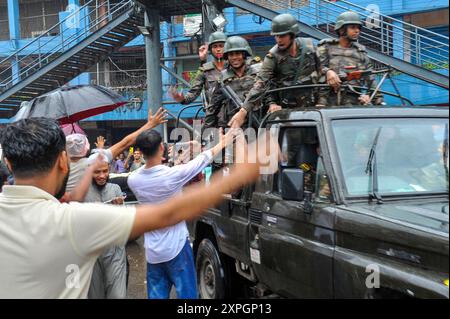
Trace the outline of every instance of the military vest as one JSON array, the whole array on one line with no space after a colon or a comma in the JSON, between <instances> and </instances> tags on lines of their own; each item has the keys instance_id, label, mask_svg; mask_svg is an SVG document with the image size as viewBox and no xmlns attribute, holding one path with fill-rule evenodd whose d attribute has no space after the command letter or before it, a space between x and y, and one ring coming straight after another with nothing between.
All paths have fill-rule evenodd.
<instances>
[{"instance_id":1,"label":"military vest","mask_svg":"<svg viewBox=\"0 0 450 319\"><path fill-rule=\"evenodd\" d=\"M316 67L315 50L313 42L311 38L297 38L295 39L298 49L298 53L296 57L290 56L288 52L279 50L277 45L272 48L269 52L268 57L272 57L276 60L275 76L276 86L279 87L288 86L297 84L311 84L314 79L312 78L316 73Z\"/></svg>"},{"instance_id":2,"label":"military vest","mask_svg":"<svg viewBox=\"0 0 450 319\"><path fill-rule=\"evenodd\" d=\"M208 103L210 103L211 98L214 92L215 87L217 82L220 80L221 76L221 71L216 68L213 62L207 62L202 66L204 73L205 79L205 83L204 88L206 96Z\"/></svg>"},{"instance_id":3,"label":"military vest","mask_svg":"<svg viewBox=\"0 0 450 319\"><path fill-rule=\"evenodd\" d=\"M279 88L303 84L307 85L317 83L318 78L315 47L311 38L295 38L298 50L297 57L291 57L287 51L280 51L277 45L270 50L267 57L275 59L275 79L274 87ZM277 93L279 104L283 107L290 107L309 106L314 104L314 94L313 89L296 89L281 91Z\"/></svg>"},{"instance_id":4,"label":"military vest","mask_svg":"<svg viewBox=\"0 0 450 319\"><path fill-rule=\"evenodd\" d=\"M247 94L252 88L255 82L255 79L257 74L261 68L261 63L251 65L247 64L245 73L242 77L238 77L231 68L227 68L222 71L222 81L223 85L226 85L233 89L243 102L245 99Z\"/></svg>"},{"instance_id":5,"label":"military vest","mask_svg":"<svg viewBox=\"0 0 450 319\"><path fill-rule=\"evenodd\" d=\"M238 77L230 67L227 68L222 71L222 77L221 81L223 86L228 86L238 95L242 102L244 102L248 93L252 89L256 79L256 77L261 68L262 63L257 63L253 60L250 59L246 61L246 69L245 73L242 77ZM226 120L229 120L239 109L231 100L226 100L224 107L224 116Z\"/></svg>"},{"instance_id":6,"label":"military vest","mask_svg":"<svg viewBox=\"0 0 450 319\"><path fill-rule=\"evenodd\" d=\"M367 52L364 46L353 41L351 47L347 48L343 48L339 46L339 41L335 39L325 39L320 42L318 46L326 45L328 50L329 64L328 68L334 71L339 74L345 74L345 71L352 71L365 70L369 67L368 63ZM362 85L361 80L353 80L347 83L355 85Z\"/></svg>"}]
</instances>

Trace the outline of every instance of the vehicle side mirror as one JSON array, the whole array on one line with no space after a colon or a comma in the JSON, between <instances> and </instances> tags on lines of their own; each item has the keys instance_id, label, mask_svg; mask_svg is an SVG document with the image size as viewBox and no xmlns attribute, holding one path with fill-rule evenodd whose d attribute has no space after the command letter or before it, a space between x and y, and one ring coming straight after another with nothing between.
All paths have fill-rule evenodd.
<instances>
[{"instance_id":1,"label":"vehicle side mirror","mask_svg":"<svg viewBox=\"0 0 450 319\"><path fill-rule=\"evenodd\" d=\"M282 172L282 176L281 181L282 185L281 190L281 195L284 200L303 201L304 197L304 171L300 169L284 169Z\"/></svg>"}]
</instances>

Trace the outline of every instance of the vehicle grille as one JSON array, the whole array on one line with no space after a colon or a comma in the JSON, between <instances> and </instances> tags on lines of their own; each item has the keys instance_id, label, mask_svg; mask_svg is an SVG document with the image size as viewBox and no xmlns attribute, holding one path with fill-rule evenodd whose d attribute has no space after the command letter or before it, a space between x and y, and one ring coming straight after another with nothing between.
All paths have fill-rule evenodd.
<instances>
[{"instance_id":1,"label":"vehicle grille","mask_svg":"<svg viewBox=\"0 0 450 319\"><path fill-rule=\"evenodd\" d=\"M251 223L261 225L262 223L262 212L257 210L254 210L250 209L249 211L249 215L250 221Z\"/></svg>"}]
</instances>

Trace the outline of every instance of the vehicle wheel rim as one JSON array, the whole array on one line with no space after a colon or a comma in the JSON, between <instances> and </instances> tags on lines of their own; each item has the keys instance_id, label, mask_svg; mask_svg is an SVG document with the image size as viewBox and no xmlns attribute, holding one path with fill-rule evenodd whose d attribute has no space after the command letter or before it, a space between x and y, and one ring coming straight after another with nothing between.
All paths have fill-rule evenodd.
<instances>
[{"instance_id":1,"label":"vehicle wheel rim","mask_svg":"<svg viewBox=\"0 0 450 319\"><path fill-rule=\"evenodd\" d=\"M215 297L215 291L216 287L215 282L215 275L213 266L209 260L206 260L203 264L203 266L200 273L200 280L201 284L200 286L202 293L202 297L207 298L214 299Z\"/></svg>"}]
</instances>

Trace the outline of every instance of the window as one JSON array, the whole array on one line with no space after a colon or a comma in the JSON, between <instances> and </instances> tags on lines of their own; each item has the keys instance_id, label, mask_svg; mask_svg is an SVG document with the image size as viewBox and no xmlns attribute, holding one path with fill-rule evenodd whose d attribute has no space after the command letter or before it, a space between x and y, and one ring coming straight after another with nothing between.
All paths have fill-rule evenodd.
<instances>
[{"instance_id":1,"label":"window","mask_svg":"<svg viewBox=\"0 0 450 319\"><path fill-rule=\"evenodd\" d=\"M331 187L330 185L328 176L326 172L322 157L319 157L316 174L315 189L315 194L314 198L316 202L328 203L331 202Z\"/></svg>"},{"instance_id":2,"label":"window","mask_svg":"<svg viewBox=\"0 0 450 319\"><path fill-rule=\"evenodd\" d=\"M421 193L448 193L448 126L447 119L433 119L429 118L411 119L395 119L377 118L370 119L335 120L332 124L341 169L346 191L349 196L367 196L373 192L373 178L378 181L378 191L380 195L417 195ZM369 174L371 165L373 174ZM372 169L376 165L377 170Z\"/></svg>"},{"instance_id":3,"label":"window","mask_svg":"<svg viewBox=\"0 0 450 319\"><path fill-rule=\"evenodd\" d=\"M286 128L280 132L280 140L281 156L280 167L274 182L274 192L279 193L281 192L281 174L284 169L289 168L296 168L304 170L304 179L305 191L314 192L316 181L316 171L318 167L318 160L320 153L320 147L316 127L296 127L294 128Z\"/></svg>"}]
</instances>

